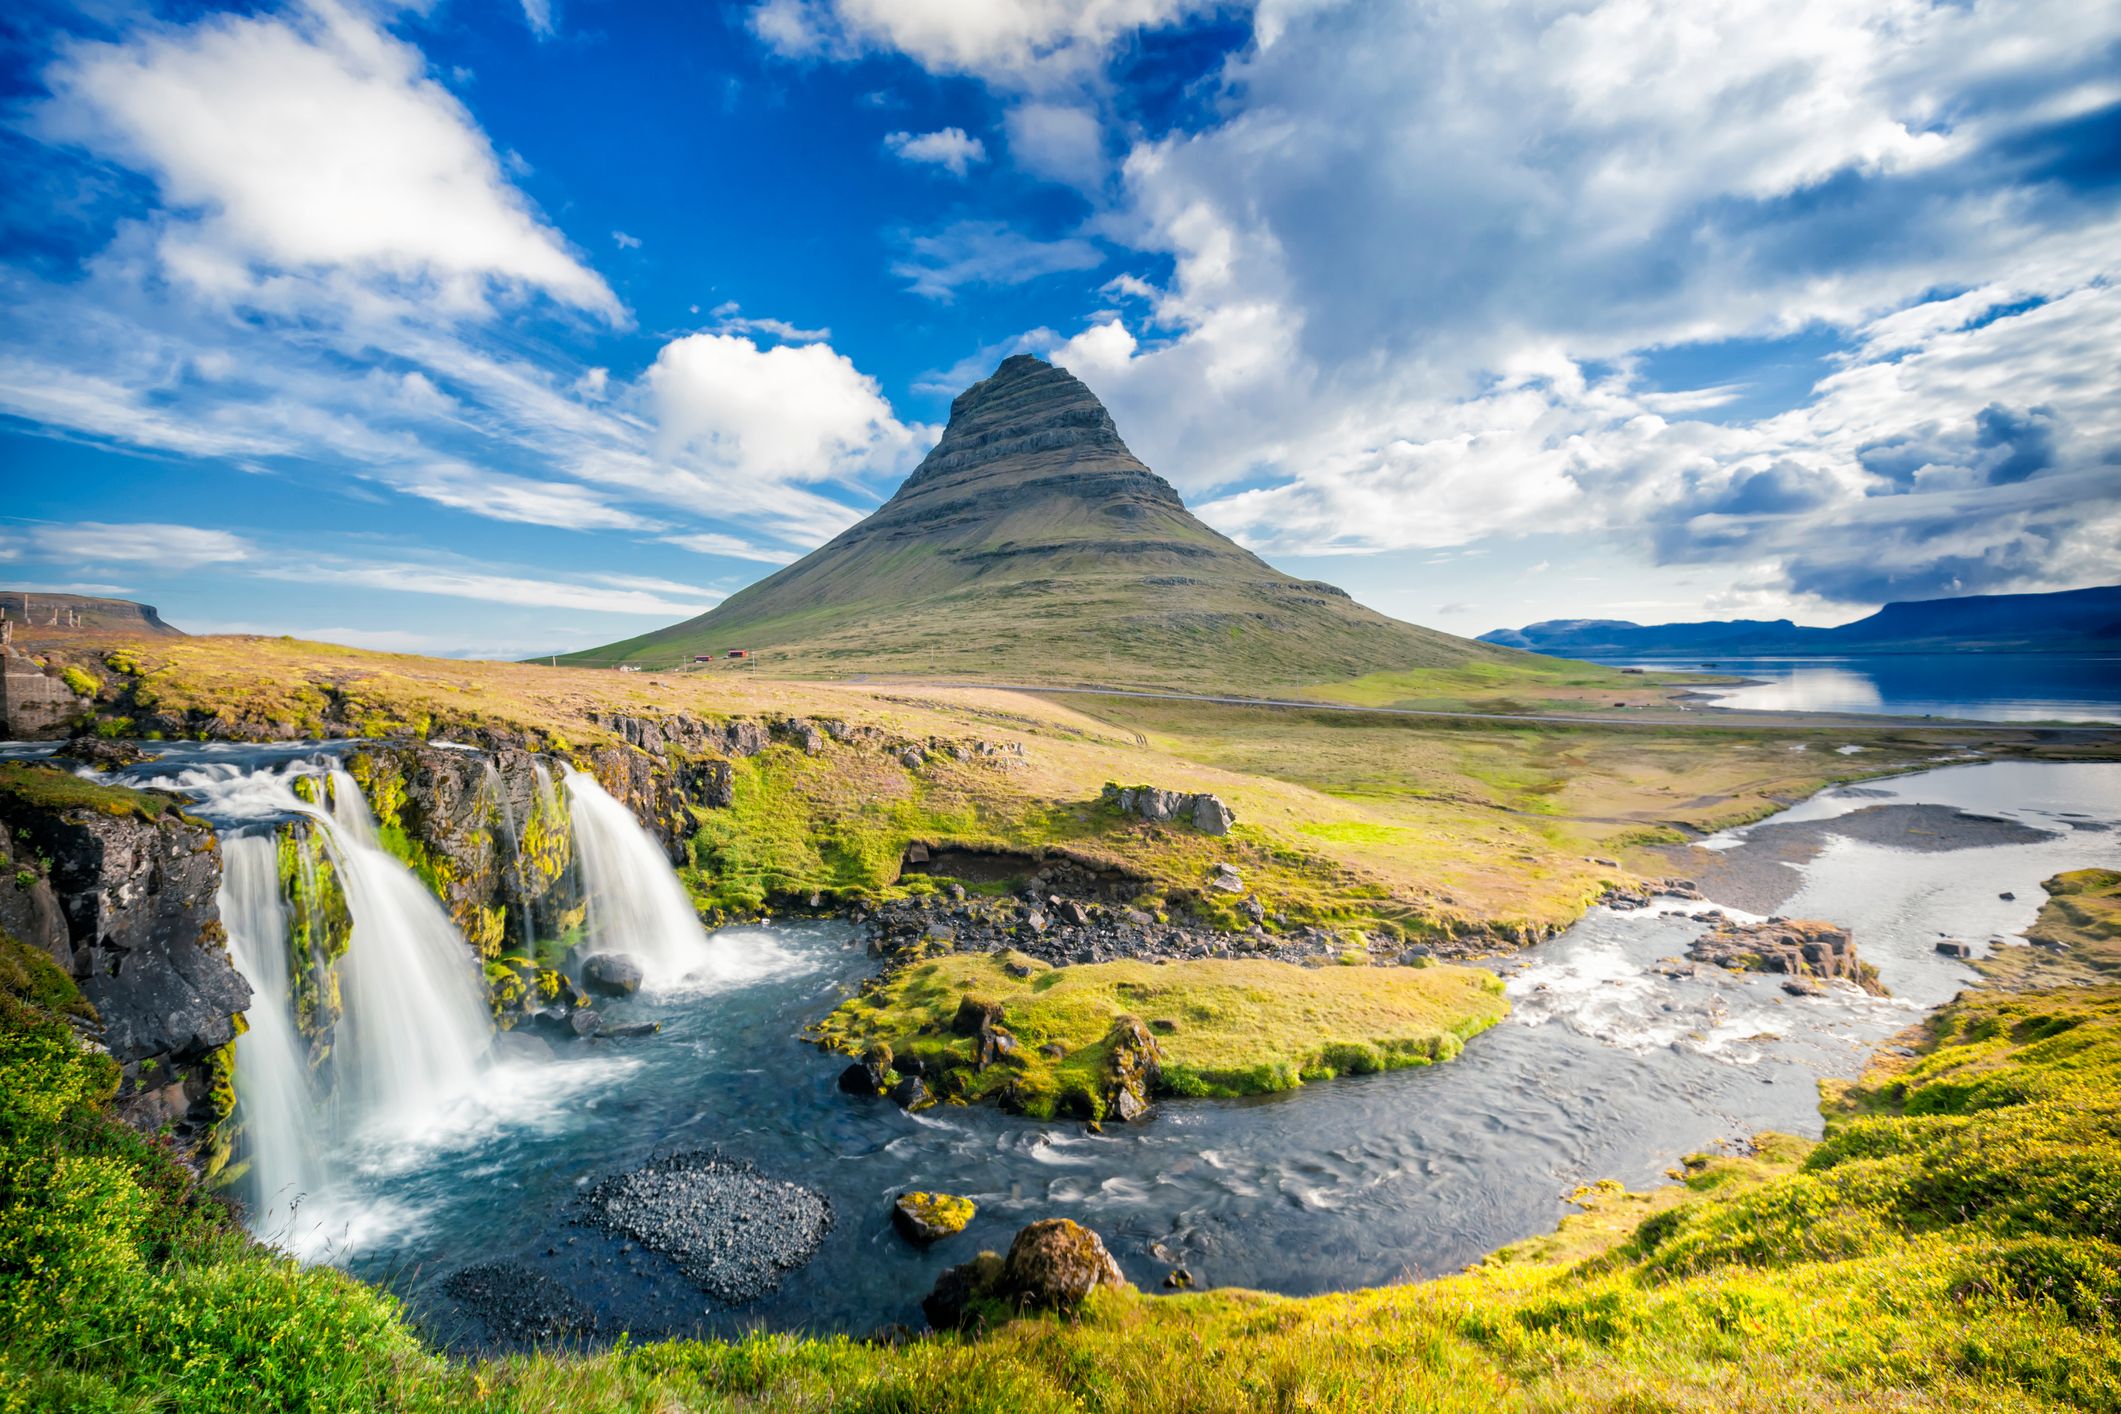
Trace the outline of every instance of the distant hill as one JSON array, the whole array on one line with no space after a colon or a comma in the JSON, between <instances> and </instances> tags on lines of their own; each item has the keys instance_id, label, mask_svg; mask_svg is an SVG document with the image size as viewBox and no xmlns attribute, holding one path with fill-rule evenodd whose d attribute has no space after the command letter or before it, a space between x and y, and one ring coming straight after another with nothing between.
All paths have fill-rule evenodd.
<instances>
[{"instance_id":1,"label":"distant hill","mask_svg":"<svg viewBox=\"0 0 2121 1414\"><path fill-rule=\"evenodd\" d=\"M41 643L84 635L115 635L133 637L145 635L183 636L181 631L163 621L154 607L121 599L6 589L0 589L0 615L15 623L16 643Z\"/></svg>"},{"instance_id":2,"label":"distant hill","mask_svg":"<svg viewBox=\"0 0 2121 1414\"><path fill-rule=\"evenodd\" d=\"M1284 575L1191 515L1174 489L1134 457L1093 392L1070 373L1028 356L1015 356L956 399L942 440L883 507L818 550L697 618L633 639L560 659L564 663L669 666L695 654L750 650L773 672L790 675L905 674L1026 681L1252 689L1336 681L1376 672L1475 667L1497 679L1543 673L1537 659L1401 622L1354 602L1340 588Z\"/></svg>"},{"instance_id":3,"label":"distant hill","mask_svg":"<svg viewBox=\"0 0 2121 1414\"><path fill-rule=\"evenodd\" d=\"M1751 655L1967 651L2030 652L2121 651L2121 585L2051 593L1977 596L1891 603L1866 618L1832 628L1800 627L1787 620L1714 621L1646 626L1619 620L1548 620L1515 630L1498 630L1481 636L1482 642L1568 657Z\"/></svg>"}]
</instances>

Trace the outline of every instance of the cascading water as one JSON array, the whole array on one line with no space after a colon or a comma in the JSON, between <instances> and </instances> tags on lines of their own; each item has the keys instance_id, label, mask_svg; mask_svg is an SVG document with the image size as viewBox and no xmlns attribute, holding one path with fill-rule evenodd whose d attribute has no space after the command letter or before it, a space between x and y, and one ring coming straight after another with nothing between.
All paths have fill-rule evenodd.
<instances>
[{"instance_id":1,"label":"cascading water","mask_svg":"<svg viewBox=\"0 0 2121 1414\"><path fill-rule=\"evenodd\" d=\"M695 909L654 837L588 774L567 767L564 784L586 907L587 950L627 953L642 966L645 985L656 991L715 979L713 954Z\"/></svg>"},{"instance_id":2,"label":"cascading water","mask_svg":"<svg viewBox=\"0 0 2121 1414\"><path fill-rule=\"evenodd\" d=\"M285 903L280 892L276 843L270 834L247 834L223 839L224 872L218 903L235 965L253 991L246 1031L237 1048L236 1090L249 1167L246 1183L253 1197L254 1221L262 1230L285 1224L302 1198L322 1185L326 1172L318 1149L319 1102L309 1078L304 1047L292 1023Z\"/></svg>"},{"instance_id":3,"label":"cascading water","mask_svg":"<svg viewBox=\"0 0 2121 1414\"><path fill-rule=\"evenodd\" d=\"M482 986L468 948L437 900L407 868L380 847L373 816L352 777L336 769L331 774L331 815L305 806L304 813L334 823L333 852L345 889L354 928L341 973L343 1009L334 1061L339 1086L363 1124L401 1135L427 1128L449 1103L473 1089L491 1032Z\"/></svg>"}]
</instances>

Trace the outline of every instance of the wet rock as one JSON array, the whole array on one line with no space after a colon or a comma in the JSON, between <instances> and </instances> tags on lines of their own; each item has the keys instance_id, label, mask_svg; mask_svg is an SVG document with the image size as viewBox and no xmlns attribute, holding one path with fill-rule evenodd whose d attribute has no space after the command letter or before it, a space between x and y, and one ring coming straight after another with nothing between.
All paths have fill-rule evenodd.
<instances>
[{"instance_id":1,"label":"wet rock","mask_svg":"<svg viewBox=\"0 0 2121 1414\"><path fill-rule=\"evenodd\" d=\"M1133 1122L1145 1116L1161 1080L1161 1054L1157 1042L1140 1020L1123 1016L1114 1025L1107 1038L1110 1048L1106 1081L1105 1106L1108 1115L1125 1122Z\"/></svg>"},{"instance_id":2,"label":"wet rock","mask_svg":"<svg viewBox=\"0 0 2121 1414\"><path fill-rule=\"evenodd\" d=\"M643 972L638 962L627 954L599 953L587 957L582 964L582 981L585 989L598 995L609 997L629 996L639 991L643 980Z\"/></svg>"},{"instance_id":3,"label":"wet rock","mask_svg":"<svg viewBox=\"0 0 2121 1414\"><path fill-rule=\"evenodd\" d=\"M976 1206L971 1199L946 1193L910 1192L899 1197L892 1208L892 1220L899 1233L915 1245L926 1246L962 1231L976 1213Z\"/></svg>"},{"instance_id":4,"label":"wet rock","mask_svg":"<svg viewBox=\"0 0 2121 1414\"><path fill-rule=\"evenodd\" d=\"M596 1035L601 1039L636 1039L654 1035L661 1031L661 1023L657 1021L643 1021L616 1025L604 1022L600 1027Z\"/></svg>"},{"instance_id":5,"label":"wet rock","mask_svg":"<svg viewBox=\"0 0 2121 1414\"><path fill-rule=\"evenodd\" d=\"M568 1016L567 1029L577 1038L588 1038L598 1034L602 1025L602 1018L593 1010L581 1009L573 1012Z\"/></svg>"},{"instance_id":6,"label":"wet rock","mask_svg":"<svg viewBox=\"0 0 2121 1414\"><path fill-rule=\"evenodd\" d=\"M933 1099L924 1081L918 1076L905 1074L891 1090L889 1097L903 1109L913 1111L928 1107L933 1103Z\"/></svg>"},{"instance_id":7,"label":"wet rock","mask_svg":"<svg viewBox=\"0 0 2121 1414\"><path fill-rule=\"evenodd\" d=\"M1721 923L1689 947L1688 958L1732 970L1774 973L1802 979L1840 979L1850 981L1874 995L1888 995L1873 966L1859 959L1848 930L1822 921L1773 918L1758 924Z\"/></svg>"},{"instance_id":8,"label":"wet rock","mask_svg":"<svg viewBox=\"0 0 2121 1414\"><path fill-rule=\"evenodd\" d=\"M604 1179L585 1194L579 1220L610 1235L626 1237L673 1260L688 1281L719 1301L738 1306L772 1292L785 1275L812 1259L835 1223L831 1202L815 1190L764 1175L748 1163L705 1153L686 1153L655 1160L633 1171Z\"/></svg>"},{"instance_id":9,"label":"wet rock","mask_svg":"<svg viewBox=\"0 0 2121 1414\"><path fill-rule=\"evenodd\" d=\"M1793 977L1782 980L1781 989L1791 996L1812 998L1824 996L1826 991L1820 984L1805 977Z\"/></svg>"},{"instance_id":10,"label":"wet rock","mask_svg":"<svg viewBox=\"0 0 2121 1414\"><path fill-rule=\"evenodd\" d=\"M1955 940L1939 941L1935 946L1935 951L1940 955L1962 960L1970 959L1974 954L1970 945L1964 942Z\"/></svg>"},{"instance_id":11,"label":"wet rock","mask_svg":"<svg viewBox=\"0 0 2121 1414\"><path fill-rule=\"evenodd\" d=\"M480 1321L497 1341L512 1345L530 1345L594 1335L598 1324L594 1311L555 1280L520 1264L506 1261L477 1264L452 1273L442 1284L446 1293Z\"/></svg>"},{"instance_id":12,"label":"wet rock","mask_svg":"<svg viewBox=\"0 0 2121 1414\"><path fill-rule=\"evenodd\" d=\"M1189 1290L1195 1286L1195 1278L1189 1269L1182 1266L1173 1269L1163 1280L1163 1285L1166 1289L1177 1290Z\"/></svg>"},{"instance_id":13,"label":"wet rock","mask_svg":"<svg viewBox=\"0 0 2121 1414\"><path fill-rule=\"evenodd\" d=\"M999 1287L1004 1269L1004 1259L995 1252L981 1252L970 1261L945 1270L922 1303L922 1311L931 1326L940 1330L962 1329L974 1323L977 1302L994 1299L993 1294Z\"/></svg>"}]
</instances>

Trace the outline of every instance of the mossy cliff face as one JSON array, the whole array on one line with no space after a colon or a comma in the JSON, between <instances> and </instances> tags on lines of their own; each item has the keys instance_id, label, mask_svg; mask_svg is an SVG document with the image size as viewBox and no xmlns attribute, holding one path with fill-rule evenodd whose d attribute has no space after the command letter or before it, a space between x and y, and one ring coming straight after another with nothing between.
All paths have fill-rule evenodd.
<instances>
[{"instance_id":1,"label":"mossy cliff face","mask_svg":"<svg viewBox=\"0 0 2121 1414\"><path fill-rule=\"evenodd\" d=\"M23 894L16 911L38 921L30 940L76 983L100 1021L101 1039L120 1071L116 1099L120 1114L145 1130L170 1130L188 1153L210 1153L210 1137L234 1107L228 1067L251 992L231 964L217 906L221 859L213 833L160 795L97 786L49 767L12 765L0 770L0 821L17 867L14 880L0 885Z\"/></svg>"}]
</instances>

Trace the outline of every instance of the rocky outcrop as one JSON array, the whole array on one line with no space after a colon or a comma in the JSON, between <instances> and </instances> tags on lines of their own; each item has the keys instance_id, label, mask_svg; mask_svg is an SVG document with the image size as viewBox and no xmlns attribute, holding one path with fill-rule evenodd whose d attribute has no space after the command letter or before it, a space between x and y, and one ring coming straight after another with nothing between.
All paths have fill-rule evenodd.
<instances>
[{"instance_id":1,"label":"rocky outcrop","mask_svg":"<svg viewBox=\"0 0 2121 1414\"><path fill-rule=\"evenodd\" d=\"M1123 813L1154 823L1182 823L1208 834L1220 836L1228 834L1235 821L1234 813L1215 795L1204 793L1184 793L1147 786L1123 786L1107 782L1100 798Z\"/></svg>"},{"instance_id":2,"label":"rocky outcrop","mask_svg":"<svg viewBox=\"0 0 2121 1414\"><path fill-rule=\"evenodd\" d=\"M186 1153L196 1157L233 1106L231 1046L252 993L229 959L217 905L221 861L213 833L160 797L105 791L63 777L68 794L46 797L40 788L0 790L0 822L19 868L9 915L72 976L99 1018L99 1038L121 1069L118 1111L144 1130L170 1129ZM19 873L43 871L41 880L22 881Z\"/></svg>"},{"instance_id":3,"label":"rocky outcrop","mask_svg":"<svg viewBox=\"0 0 2121 1414\"><path fill-rule=\"evenodd\" d=\"M1874 966L1859 960L1849 930L1822 921L1773 918L1757 924L1723 923L1693 943L1686 953L1690 959L1732 970L1779 974L1793 980L1846 980L1877 996L1888 995ZM1809 995L1811 989L1799 987L1792 994Z\"/></svg>"},{"instance_id":4,"label":"rocky outcrop","mask_svg":"<svg viewBox=\"0 0 2121 1414\"><path fill-rule=\"evenodd\" d=\"M937 1329L959 1329L978 1324L986 1310L1007 1314L1038 1310L1072 1311L1098 1289L1119 1289L1126 1285L1124 1274L1097 1233L1068 1219L1045 1219L1019 1230L1005 1258L988 1251L944 1273L923 1303L923 1313Z\"/></svg>"},{"instance_id":5,"label":"rocky outcrop","mask_svg":"<svg viewBox=\"0 0 2121 1414\"><path fill-rule=\"evenodd\" d=\"M1116 1021L1108 1038L1110 1051L1106 1069L1104 1103L1106 1116L1126 1122L1133 1122L1145 1117L1162 1080L1162 1057L1157 1042L1139 1019L1129 1016Z\"/></svg>"}]
</instances>

